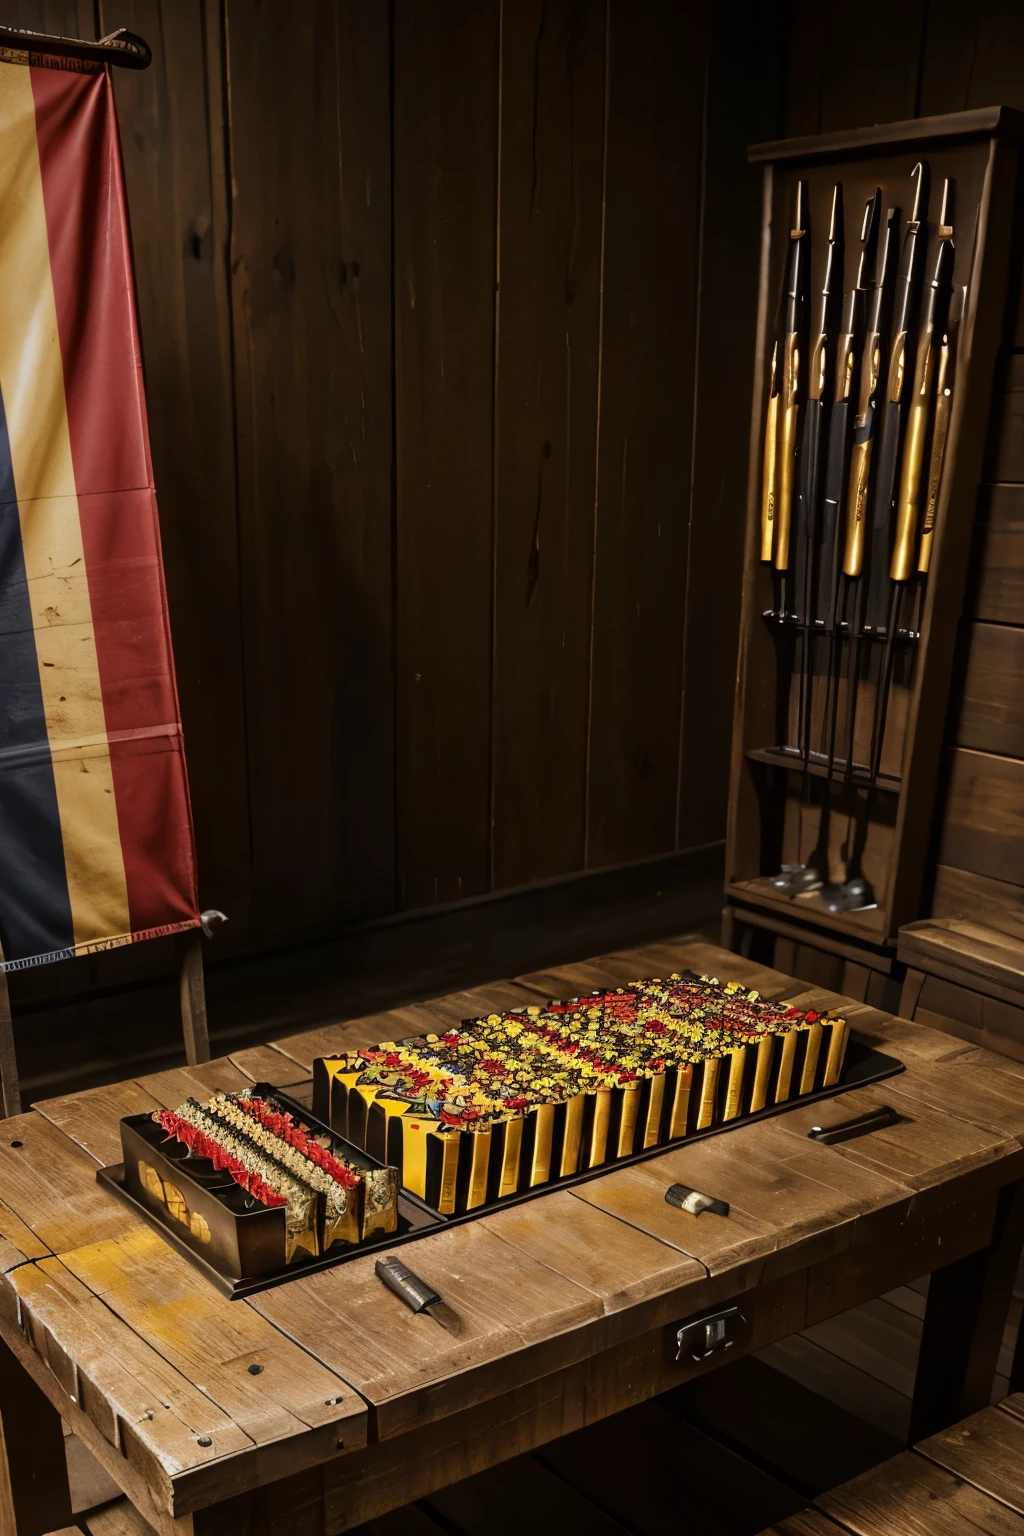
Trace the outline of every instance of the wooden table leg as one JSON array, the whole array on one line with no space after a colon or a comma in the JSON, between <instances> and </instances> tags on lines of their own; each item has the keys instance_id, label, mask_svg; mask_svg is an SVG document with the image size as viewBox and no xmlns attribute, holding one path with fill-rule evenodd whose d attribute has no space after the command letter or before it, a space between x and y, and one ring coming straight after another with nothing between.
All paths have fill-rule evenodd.
<instances>
[{"instance_id":1,"label":"wooden table leg","mask_svg":"<svg viewBox=\"0 0 1024 1536\"><path fill-rule=\"evenodd\" d=\"M12 1013L6 972L0 970L0 1093L1 1113L5 1116L12 1116L21 1113L21 1103L19 1079L14 1039Z\"/></svg>"},{"instance_id":2,"label":"wooden table leg","mask_svg":"<svg viewBox=\"0 0 1024 1536\"><path fill-rule=\"evenodd\" d=\"M1006 1186L1001 1192L990 1246L934 1272L930 1279L910 1424L910 1443L942 1430L989 1405L997 1362L1024 1240L1024 1182Z\"/></svg>"},{"instance_id":3,"label":"wooden table leg","mask_svg":"<svg viewBox=\"0 0 1024 1536\"><path fill-rule=\"evenodd\" d=\"M191 1066L211 1060L208 1030L202 945L204 938L202 930L198 928L187 932L180 939L180 996L183 1033L187 1061Z\"/></svg>"},{"instance_id":4,"label":"wooden table leg","mask_svg":"<svg viewBox=\"0 0 1024 1536\"><path fill-rule=\"evenodd\" d=\"M61 1417L1 1338L0 1341L0 1536L43 1536L73 1525Z\"/></svg>"}]
</instances>

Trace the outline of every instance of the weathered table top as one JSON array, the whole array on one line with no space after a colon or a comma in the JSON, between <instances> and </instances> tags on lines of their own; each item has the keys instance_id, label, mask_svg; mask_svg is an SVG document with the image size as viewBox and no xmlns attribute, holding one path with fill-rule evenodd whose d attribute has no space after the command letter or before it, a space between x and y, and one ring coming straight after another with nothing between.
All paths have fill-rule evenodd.
<instances>
[{"instance_id":1,"label":"weathered table top","mask_svg":"<svg viewBox=\"0 0 1024 1536\"><path fill-rule=\"evenodd\" d=\"M929 1221L941 1246L943 1211L970 1212L1001 1186L1024 1177L1024 1066L794 980L691 937L532 975L277 1041L196 1068L175 1070L46 1101L0 1126L0 1332L161 1531L192 1531L189 1514L308 1468L334 1467L335 1530L345 1524L345 1489L373 1474L389 1443L430 1428L456 1462L465 1452L465 1423L480 1424L511 1391L576 1371L722 1299L818 1266L829 1278L800 1292L799 1310L774 1326L790 1331L842 1307L846 1275L875 1261L884 1245L916 1242L921 1274L944 1260L920 1235ZM426 1315L413 1315L376 1280L371 1255L237 1302L225 1299L148 1226L96 1184L96 1167L120 1160L119 1118L262 1079L301 1092L319 1055L437 1027L500 1007L521 1005L688 968L757 986L764 996L845 1012L857 1036L905 1061L908 1070L894 1079L717 1136L418 1241L407 1257L462 1318L457 1337ZM836 1123L885 1101L906 1117L888 1130L832 1147L807 1140L810 1125ZM666 1205L663 1190L678 1180L730 1201L729 1218L694 1217ZM552 1438L567 1423L564 1386L558 1406L546 1408ZM522 1448L510 1432L508 1455Z\"/></svg>"}]
</instances>

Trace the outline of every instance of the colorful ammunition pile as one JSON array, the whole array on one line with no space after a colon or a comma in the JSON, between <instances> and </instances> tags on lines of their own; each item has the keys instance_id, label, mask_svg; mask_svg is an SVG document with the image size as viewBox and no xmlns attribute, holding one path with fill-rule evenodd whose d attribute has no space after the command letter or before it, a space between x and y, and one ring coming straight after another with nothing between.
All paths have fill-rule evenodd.
<instances>
[{"instance_id":1,"label":"colorful ammunition pile","mask_svg":"<svg viewBox=\"0 0 1024 1536\"><path fill-rule=\"evenodd\" d=\"M762 1000L756 992L688 973L561 1002L492 1014L448 1031L386 1044L315 1063L315 1109L337 1132L399 1170L402 1184L444 1214L458 1213L731 1120L839 1081L848 1033L845 1021Z\"/></svg>"},{"instance_id":2,"label":"colorful ammunition pile","mask_svg":"<svg viewBox=\"0 0 1024 1536\"><path fill-rule=\"evenodd\" d=\"M347 1161L327 1136L319 1136L273 1100L244 1094L217 1094L204 1105L192 1097L175 1111L161 1110L152 1118L188 1150L192 1157L210 1162L214 1171L224 1172L258 1202L267 1207L284 1206L286 1220L286 1263L302 1251L314 1256L328 1253L336 1243L358 1243L375 1232L393 1233L397 1226L397 1176L395 1168L364 1168Z\"/></svg>"}]
</instances>

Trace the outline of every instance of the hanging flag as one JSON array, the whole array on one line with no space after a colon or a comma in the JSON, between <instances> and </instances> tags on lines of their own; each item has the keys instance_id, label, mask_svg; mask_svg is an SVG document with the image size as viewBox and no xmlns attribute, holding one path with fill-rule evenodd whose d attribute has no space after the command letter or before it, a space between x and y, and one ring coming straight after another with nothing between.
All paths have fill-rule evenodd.
<instances>
[{"instance_id":1,"label":"hanging flag","mask_svg":"<svg viewBox=\"0 0 1024 1536\"><path fill-rule=\"evenodd\" d=\"M129 229L113 93L107 68L0 49L0 966L12 970L193 927L199 923L192 825L168 621L134 297Z\"/></svg>"}]
</instances>

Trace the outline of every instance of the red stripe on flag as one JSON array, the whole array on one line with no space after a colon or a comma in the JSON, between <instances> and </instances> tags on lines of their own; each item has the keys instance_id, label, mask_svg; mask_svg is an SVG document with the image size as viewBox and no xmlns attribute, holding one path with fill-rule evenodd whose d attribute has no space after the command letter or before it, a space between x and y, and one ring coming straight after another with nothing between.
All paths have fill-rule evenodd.
<instances>
[{"instance_id":1,"label":"red stripe on flag","mask_svg":"<svg viewBox=\"0 0 1024 1536\"><path fill-rule=\"evenodd\" d=\"M179 722L136 320L127 211L114 102L109 77L33 68L31 72L52 278L63 364L69 429L107 730L110 735ZM113 778L133 933L195 918L198 908L191 814L180 729L176 735L111 743Z\"/></svg>"}]
</instances>

